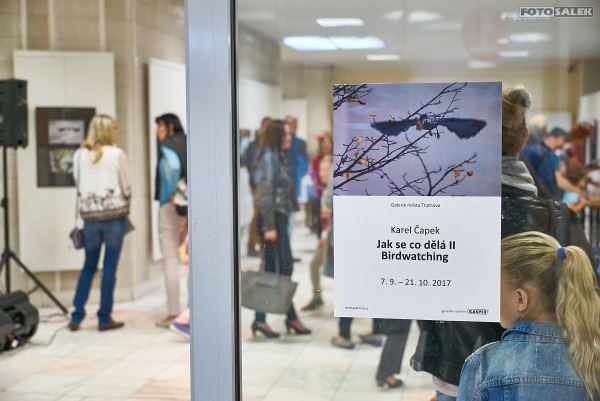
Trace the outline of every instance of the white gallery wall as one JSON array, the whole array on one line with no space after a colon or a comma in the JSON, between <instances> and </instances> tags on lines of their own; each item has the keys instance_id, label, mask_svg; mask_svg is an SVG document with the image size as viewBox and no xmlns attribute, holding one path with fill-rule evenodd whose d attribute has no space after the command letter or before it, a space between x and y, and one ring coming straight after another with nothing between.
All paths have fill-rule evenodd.
<instances>
[{"instance_id":1,"label":"white gallery wall","mask_svg":"<svg viewBox=\"0 0 600 401\"><path fill-rule=\"evenodd\" d=\"M158 214L159 204L154 200L155 184L155 168L157 161L157 147L155 118L166 113L173 113L178 115L185 129L187 122L186 99L186 82L185 65L168 61L156 59L150 59L148 66L148 81L149 95L148 100L149 120L148 124L149 130L149 169L151 213L151 224L152 256L155 261L162 259L158 234Z\"/></svg>"},{"instance_id":2,"label":"white gallery wall","mask_svg":"<svg viewBox=\"0 0 600 401\"><path fill-rule=\"evenodd\" d=\"M253 132L260 127L262 117L269 116L276 118L282 118L282 91L280 87L248 79L239 79L238 86L238 129L249 129Z\"/></svg>"},{"instance_id":3,"label":"white gallery wall","mask_svg":"<svg viewBox=\"0 0 600 401\"><path fill-rule=\"evenodd\" d=\"M177 114L186 128L186 82L185 65L157 59L151 59L148 64L149 94L148 102L149 116L149 141L150 169L149 176L152 198L154 194L155 183L154 179L157 154L155 131L156 127L154 119L161 114L169 112ZM240 79L238 89L239 106L238 111L238 125L240 129L249 129L253 131L259 128L260 122L264 116L283 117L282 113L289 112L282 107L282 92L280 86L275 86L252 80ZM152 251L154 261L162 258L158 236L158 203L151 199ZM294 110L306 110L306 104L306 100L298 100L289 104ZM197 155L191 155L192 159ZM302 114L306 116L306 111Z\"/></svg>"},{"instance_id":4,"label":"white gallery wall","mask_svg":"<svg viewBox=\"0 0 600 401\"><path fill-rule=\"evenodd\" d=\"M594 93L588 94L580 97L579 110L578 121L581 122L594 123L598 126L600 126L600 91ZM597 147L596 154L600 156L600 141L597 141ZM585 156L589 158L589 147L588 150L588 155Z\"/></svg>"},{"instance_id":5,"label":"white gallery wall","mask_svg":"<svg viewBox=\"0 0 600 401\"><path fill-rule=\"evenodd\" d=\"M584 121L591 122L595 120L600 122L600 91L582 96L580 99L579 108L579 112L578 121Z\"/></svg>"},{"instance_id":6,"label":"white gallery wall","mask_svg":"<svg viewBox=\"0 0 600 401\"><path fill-rule=\"evenodd\" d=\"M110 53L27 51L14 51L14 77L28 81L29 131L29 146L25 149L19 149L17 153L18 179L18 191L19 247L21 260L33 271L54 271L79 270L83 262L83 253L73 249L68 234L75 224L75 212L76 192L74 187L37 187L37 169L35 111L36 107L94 107L97 113L104 113L114 116L116 112L114 55Z\"/></svg>"}]
</instances>

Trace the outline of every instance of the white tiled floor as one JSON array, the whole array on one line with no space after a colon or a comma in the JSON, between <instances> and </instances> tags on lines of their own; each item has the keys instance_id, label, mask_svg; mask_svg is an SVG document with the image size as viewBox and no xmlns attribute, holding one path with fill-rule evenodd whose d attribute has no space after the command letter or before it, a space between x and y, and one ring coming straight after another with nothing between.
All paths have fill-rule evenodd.
<instances>
[{"instance_id":1,"label":"white tiled floor","mask_svg":"<svg viewBox=\"0 0 600 401\"><path fill-rule=\"evenodd\" d=\"M115 306L115 318L126 322L126 329L101 333L95 330L95 319L86 320L80 332L72 333L64 329L65 321L56 320L41 324L32 344L17 350L0 354L0 401L170 401L189 400L189 345L168 330L156 328L153 322L160 316L164 296L160 290L133 302ZM430 375L414 372L407 364L416 344L417 332L414 326L407 347L401 377L407 385L403 390L381 390L375 384L374 377L381 349L359 344L352 352L331 347L330 341L337 331L337 322L332 316L332 279L323 279L326 306L316 313L302 313L301 318L313 331L313 335L305 337L283 335L279 340L252 339L249 327L253 319L253 312L242 310L243 401L429 401L433 394ZM303 261L296 265L294 278L299 284L296 302L298 309L308 301L311 295L308 267L317 240L299 227L294 233L294 252ZM352 329L354 335L368 332L372 326L370 320L355 320ZM274 329L283 332L283 317L271 315L268 319ZM243 266L256 266L259 260L243 257ZM51 345L43 346L57 329L61 329ZM41 316L48 316L52 311L43 310Z\"/></svg>"}]
</instances>

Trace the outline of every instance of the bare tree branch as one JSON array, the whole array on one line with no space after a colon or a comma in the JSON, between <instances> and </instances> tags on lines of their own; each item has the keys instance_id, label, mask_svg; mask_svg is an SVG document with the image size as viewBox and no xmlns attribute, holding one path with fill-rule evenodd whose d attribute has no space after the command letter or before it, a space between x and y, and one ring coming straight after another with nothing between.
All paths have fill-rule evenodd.
<instances>
[{"instance_id":1,"label":"bare tree branch","mask_svg":"<svg viewBox=\"0 0 600 401\"><path fill-rule=\"evenodd\" d=\"M364 182L368 180L368 175L375 174L378 178L387 180L390 195L404 195L412 193L425 196L431 196L445 193L446 190L463 182L467 176L465 166L476 163L476 153L459 163L452 163L444 168L430 169L424 157L428 152L429 146L424 143L429 138L440 137L442 127L437 126L433 129L423 132L412 138L408 131L396 138L381 134L377 136L361 135L351 139L349 143L343 145L341 153L333 154L336 162L333 174L335 178L344 178L334 185L334 189L345 191L345 186L352 182ZM399 121L408 120L423 113L433 114L437 118L442 118L459 110L459 94L468 84L455 82L444 87L430 99L412 112L408 111L404 119L390 115L390 121ZM358 102L373 90L365 85L335 85L334 90L334 109L348 102ZM397 183L385 169L393 163L397 162L411 155L417 157L423 171L415 176L411 176L407 173L402 174L402 183ZM448 102L443 113L430 113L429 108L444 104ZM376 113L370 113L371 119L375 119ZM366 189L365 194L370 195Z\"/></svg>"},{"instance_id":2,"label":"bare tree branch","mask_svg":"<svg viewBox=\"0 0 600 401\"><path fill-rule=\"evenodd\" d=\"M358 85L354 84L345 84L341 85L334 85L333 94L333 109L336 110L345 103L357 103L365 105L366 103L364 99L367 95L371 93L372 89L365 84Z\"/></svg>"}]
</instances>

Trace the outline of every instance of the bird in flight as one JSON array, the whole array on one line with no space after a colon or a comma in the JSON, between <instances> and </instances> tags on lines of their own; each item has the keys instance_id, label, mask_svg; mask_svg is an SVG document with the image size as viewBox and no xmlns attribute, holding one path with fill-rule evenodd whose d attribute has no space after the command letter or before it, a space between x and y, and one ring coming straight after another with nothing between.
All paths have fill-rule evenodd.
<instances>
[{"instance_id":1,"label":"bird in flight","mask_svg":"<svg viewBox=\"0 0 600 401\"><path fill-rule=\"evenodd\" d=\"M428 113L426 114L418 115L417 118L405 120L397 121L392 120L388 121L373 122L370 126L387 136L398 136L400 133L408 131L411 127L415 126L418 131L426 130L427 131L431 130L433 134L439 139L438 126L443 126L456 135L459 139L467 139L476 136L486 125L486 121L477 119L465 118L447 118L443 117L439 118L433 114Z\"/></svg>"}]
</instances>

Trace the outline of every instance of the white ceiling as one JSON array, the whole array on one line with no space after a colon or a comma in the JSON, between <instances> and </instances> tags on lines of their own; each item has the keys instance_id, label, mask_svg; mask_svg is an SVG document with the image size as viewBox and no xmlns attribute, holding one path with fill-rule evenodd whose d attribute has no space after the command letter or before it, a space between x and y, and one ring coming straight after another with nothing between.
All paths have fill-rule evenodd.
<instances>
[{"instance_id":1,"label":"white ceiling","mask_svg":"<svg viewBox=\"0 0 600 401\"><path fill-rule=\"evenodd\" d=\"M352 66L371 66L376 67L402 65L408 63L430 68L440 65L467 66L470 61L487 61L499 66L509 64L567 61L600 58L600 8L596 0L580 0L545 2L548 6L578 6L595 5L596 16L592 18L557 18L537 20L501 20L502 13L519 13L519 6L539 6L542 1L536 0L481 1L451 0L406 1L396 0L238 0L237 14L240 22L281 44L283 61L317 65ZM300 52L282 45L283 37L296 35L341 36L377 36L385 42L385 48L373 51L363 50L342 51ZM520 44L516 43L498 44L498 40L514 33L533 32L543 33L551 37L547 43ZM319 17L358 17L365 22L364 26L340 28L327 28L319 26L314 19ZM436 22L408 23L408 16L414 11L425 11L441 14L441 20ZM366 61L366 54L396 54L400 56L400 61ZM528 58L508 59L497 56L501 51L524 51L529 53ZM385 15L394 12L402 17L395 20L387 19Z\"/></svg>"}]
</instances>

